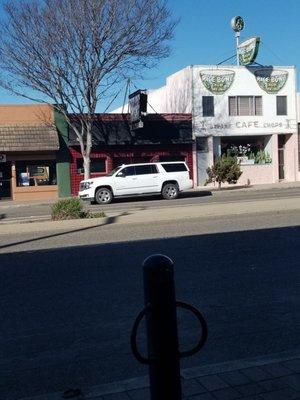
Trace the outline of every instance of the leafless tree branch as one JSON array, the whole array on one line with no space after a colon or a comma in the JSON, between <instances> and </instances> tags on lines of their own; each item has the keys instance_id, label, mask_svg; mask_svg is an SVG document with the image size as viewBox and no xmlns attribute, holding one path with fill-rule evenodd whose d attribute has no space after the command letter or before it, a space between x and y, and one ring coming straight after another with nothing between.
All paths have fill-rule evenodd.
<instances>
[{"instance_id":1,"label":"leafless tree branch","mask_svg":"<svg viewBox=\"0 0 300 400\"><path fill-rule=\"evenodd\" d=\"M169 42L172 37L177 21L172 19L165 0L7 0L4 5L4 13L0 22L0 85L15 94L32 99L38 99L34 93L42 94L50 102L54 103L56 109L64 115L68 123L76 133L84 160L85 178L90 176L91 130L92 122L98 102L104 99L107 93L128 77L133 77L143 69L153 67L163 58L169 56ZM78 114L80 130L68 116L68 112Z\"/></svg>"}]
</instances>

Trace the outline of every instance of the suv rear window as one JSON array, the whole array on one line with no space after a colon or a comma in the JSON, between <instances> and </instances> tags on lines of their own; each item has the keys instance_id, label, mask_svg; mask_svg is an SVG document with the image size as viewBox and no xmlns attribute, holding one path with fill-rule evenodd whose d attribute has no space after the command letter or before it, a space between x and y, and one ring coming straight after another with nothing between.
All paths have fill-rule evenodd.
<instances>
[{"instance_id":1,"label":"suv rear window","mask_svg":"<svg viewBox=\"0 0 300 400\"><path fill-rule=\"evenodd\" d=\"M183 163L161 163L162 167L164 168L166 172L174 172L187 171L187 168L185 164Z\"/></svg>"},{"instance_id":2,"label":"suv rear window","mask_svg":"<svg viewBox=\"0 0 300 400\"><path fill-rule=\"evenodd\" d=\"M136 175L150 174L154 174L157 173L157 167L154 165L138 165L140 166L135 166L135 169Z\"/></svg>"}]
</instances>

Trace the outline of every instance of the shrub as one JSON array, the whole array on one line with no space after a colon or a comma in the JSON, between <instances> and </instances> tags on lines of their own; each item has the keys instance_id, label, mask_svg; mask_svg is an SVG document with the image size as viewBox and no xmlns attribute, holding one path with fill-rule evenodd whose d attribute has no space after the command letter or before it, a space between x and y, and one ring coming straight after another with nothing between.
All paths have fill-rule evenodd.
<instances>
[{"instance_id":1,"label":"shrub","mask_svg":"<svg viewBox=\"0 0 300 400\"><path fill-rule=\"evenodd\" d=\"M233 157L229 155L225 155L220 156L212 167L207 168L206 173L207 171L208 177L206 183L214 182L218 182L219 189L222 183L226 182L235 184L243 172L240 170L240 166L236 157Z\"/></svg>"},{"instance_id":2,"label":"shrub","mask_svg":"<svg viewBox=\"0 0 300 400\"><path fill-rule=\"evenodd\" d=\"M51 214L52 220L60 220L73 219L84 218L86 217L86 213L83 209L83 207L82 203L79 198L71 198L67 199L63 199L58 201L52 206L52 210Z\"/></svg>"},{"instance_id":3,"label":"shrub","mask_svg":"<svg viewBox=\"0 0 300 400\"><path fill-rule=\"evenodd\" d=\"M52 207L52 211L51 214L52 220L68 220L72 219L91 218L101 218L106 217L104 211L100 211L93 213L83 210L83 204L79 198L68 198L70 199L65 199L57 201Z\"/></svg>"}]
</instances>

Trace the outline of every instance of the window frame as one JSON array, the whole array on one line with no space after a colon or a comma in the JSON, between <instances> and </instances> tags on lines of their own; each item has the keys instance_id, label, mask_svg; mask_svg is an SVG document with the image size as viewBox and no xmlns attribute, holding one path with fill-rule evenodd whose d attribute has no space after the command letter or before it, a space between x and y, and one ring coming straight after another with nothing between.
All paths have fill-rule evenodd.
<instances>
[{"instance_id":1,"label":"window frame","mask_svg":"<svg viewBox=\"0 0 300 400\"><path fill-rule=\"evenodd\" d=\"M228 115L231 116L263 116L263 97L261 96L247 96L241 95L243 96L228 96ZM242 106L240 101L248 99L248 111L246 114L245 112L241 113ZM257 100L261 100L261 104L259 105ZM234 104L231 104L232 99L234 102ZM233 110L230 109L233 108Z\"/></svg>"},{"instance_id":2,"label":"window frame","mask_svg":"<svg viewBox=\"0 0 300 400\"><path fill-rule=\"evenodd\" d=\"M288 109L287 98L286 94L285 96L279 95L281 96L276 96L276 115L279 116L287 116L288 114ZM285 111L286 112L281 113L280 114L278 109L279 107L278 100L280 99L285 99L285 105L284 103Z\"/></svg>"},{"instance_id":3,"label":"window frame","mask_svg":"<svg viewBox=\"0 0 300 400\"><path fill-rule=\"evenodd\" d=\"M154 164L147 164L143 165L136 165L135 168L135 175L139 176L142 175L149 175L158 173L157 166ZM138 173L138 168L149 167L150 172L142 173Z\"/></svg>"},{"instance_id":4,"label":"window frame","mask_svg":"<svg viewBox=\"0 0 300 400\"><path fill-rule=\"evenodd\" d=\"M182 162L177 162L179 163L173 162L175 163L169 162L171 163L161 163L162 168L163 168L166 173L181 172L187 172L189 171L187 166L186 163ZM179 166L183 165L184 169L176 169L175 167L175 170L168 170L167 166L175 166L173 165L177 165Z\"/></svg>"},{"instance_id":5,"label":"window frame","mask_svg":"<svg viewBox=\"0 0 300 400\"><path fill-rule=\"evenodd\" d=\"M202 96L202 116L205 117L214 117L215 115L214 98L214 96ZM204 102L207 100L211 100L212 102L211 104L207 103Z\"/></svg>"},{"instance_id":6,"label":"window frame","mask_svg":"<svg viewBox=\"0 0 300 400\"><path fill-rule=\"evenodd\" d=\"M101 157L91 157L90 160L90 173L93 174L106 174L107 172L107 158ZM80 175L84 174L83 162L83 158L79 157L77 157L75 162L76 166L76 172L79 176ZM100 160L104 161L104 170L102 171L92 171L92 165L93 161L98 161ZM79 168L78 166L78 162L82 163L82 168Z\"/></svg>"}]
</instances>

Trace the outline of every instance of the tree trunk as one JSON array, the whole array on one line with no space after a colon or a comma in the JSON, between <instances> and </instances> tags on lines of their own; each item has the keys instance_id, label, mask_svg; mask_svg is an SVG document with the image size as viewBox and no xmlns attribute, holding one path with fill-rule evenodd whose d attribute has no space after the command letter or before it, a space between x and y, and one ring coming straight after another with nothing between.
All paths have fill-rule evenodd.
<instances>
[{"instance_id":1,"label":"tree trunk","mask_svg":"<svg viewBox=\"0 0 300 400\"><path fill-rule=\"evenodd\" d=\"M84 175L84 180L86 180L90 178L90 155L83 155L83 159Z\"/></svg>"},{"instance_id":2,"label":"tree trunk","mask_svg":"<svg viewBox=\"0 0 300 400\"><path fill-rule=\"evenodd\" d=\"M218 190L222 189L221 188L221 181L219 181L218 184Z\"/></svg>"},{"instance_id":3,"label":"tree trunk","mask_svg":"<svg viewBox=\"0 0 300 400\"><path fill-rule=\"evenodd\" d=\"M90 155L92 147L92 127L91 118L89 118L89 119L85 125L86 136L86 140L85 149L83 156L84 162L84 178L85 180L90 178Z\"/></svg>"}]
</instances>

